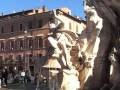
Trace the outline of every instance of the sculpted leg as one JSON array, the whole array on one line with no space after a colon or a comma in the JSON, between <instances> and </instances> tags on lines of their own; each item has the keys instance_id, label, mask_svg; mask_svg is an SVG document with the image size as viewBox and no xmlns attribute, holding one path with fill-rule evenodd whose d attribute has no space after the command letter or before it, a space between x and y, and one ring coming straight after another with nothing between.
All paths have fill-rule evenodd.
<instances>
[{"instance_id":1,"label":"sculpted leg","mask_svg":"<svg viewBox=\"0 0 120 90\"><path fill-rule=\"evenodd\" d=\"M61 50L59 49L57 40L52 37L48 37L48 39L50 43L54 49L54 54L51 56L55 57L59 57L60 53L61 55Z\"/></svg>"},{"instance_id":2,"label":"sculpted leg","mask_svg":"<svg viewBox=\"0 0 120 90\"><path fill-rule=\"evenodd\" d=\"M71 48L67 48L65 43L62 43L63 47L63 52L65 53L63 53L65 58L67 67L70 69L74 68L73 67L71 60L70 62L71 57L70 54L70 50L69 49Z\"/></svg>"}]
</instances>

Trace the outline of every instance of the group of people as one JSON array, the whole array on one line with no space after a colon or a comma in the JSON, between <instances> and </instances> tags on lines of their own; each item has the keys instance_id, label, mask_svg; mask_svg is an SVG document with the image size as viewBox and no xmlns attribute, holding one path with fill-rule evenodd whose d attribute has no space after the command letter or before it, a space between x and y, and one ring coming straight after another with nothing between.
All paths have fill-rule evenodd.
<instances>
[{"instance_id":1,"label":"group of people","mask_svg":"<svg viewBox=\"0 0 120 90\"><path fill-rule=\"evenodd\" d=\"M41 80L42 81L46 79L42 76L43 77L39 77L39 74L36 74L33 76L29 74L28 70L24 71L26 70L18 71L20 72L15 71L17 72L13 71L9 71L6 67L5 69L0 70L0 88L5 87L9 84L8 83L14 84L18 83L26 85L29 83L33 84L34 85L38 88L40 86L37 84L41 84ZM44 79L41 79L42 78Z\"/></svg>"}]
</instances>

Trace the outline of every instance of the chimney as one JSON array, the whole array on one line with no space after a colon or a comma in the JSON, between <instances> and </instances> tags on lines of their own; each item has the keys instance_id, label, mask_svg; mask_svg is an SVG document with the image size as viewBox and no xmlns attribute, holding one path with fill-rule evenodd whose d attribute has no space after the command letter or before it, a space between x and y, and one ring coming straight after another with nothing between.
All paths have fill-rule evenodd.
<instances>
[{"instance_id":1,"label":"chimney","mask_svg":"<svg viewBox=\"0 0 120 90\"><path fill-rule=\"evenodd\" d=\"M65 7L59 9L63 10L62 11L70 15L71 15L71 10Z\"/></svg>"}]
</instances>

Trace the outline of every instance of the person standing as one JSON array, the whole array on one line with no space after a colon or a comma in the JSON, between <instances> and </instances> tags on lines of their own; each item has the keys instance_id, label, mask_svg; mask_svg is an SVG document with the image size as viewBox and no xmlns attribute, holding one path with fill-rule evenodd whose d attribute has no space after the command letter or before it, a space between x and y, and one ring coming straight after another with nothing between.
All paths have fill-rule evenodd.
<instances>
[{"instance_id":1,"label":"person standing","mask_svg":"<svg viewBox=\"0 0 120 90\"><path fill-rule=\"evenodd\" d=\"M39 74L37 73L35 74L35 78L34 83L35 81L36 89L34 90L38 90L39 88L40 81L39 80Z\"/></svg>"},{"instance_id":2,"label":"person standing","mask_svg":"<svg viewBox=\"0 0 120 90\"><path fill-rule=\"evenodd\" d=\"M0 89L2 86L2 72L0 70Z\"/></svg>"},{"instance_id":3,"label":"person standing","mask_svg":"<svg viewBox=\"0 0 120 90\"><path fill-rule=\"evenodd\" d=\"M4 80L5 85L3 86L7 86L8 73L7 69L3 69L2 76L2 82Z\"/></svg>"},{"instance_id":4,"label":"person standing","mask_svg":"<svg viewBox=\"0 0 120 90\"><path fill-rule=\"evenodd\" d=\"M22 83L25 83L25 71L23 70L20 75L22 80Z\"/></svg>"}]
</instances>

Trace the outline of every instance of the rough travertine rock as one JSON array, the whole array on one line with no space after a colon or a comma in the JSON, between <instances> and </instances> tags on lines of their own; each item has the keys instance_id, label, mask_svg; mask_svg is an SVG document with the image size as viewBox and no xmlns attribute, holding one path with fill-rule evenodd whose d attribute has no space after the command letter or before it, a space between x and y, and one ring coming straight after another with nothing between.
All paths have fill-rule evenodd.
<instances>
[{"instance_id":1,"label":"rough travertine rock","mask_svg":"<svg viewBox=\"0 0 120 90\"><path fill-rule=\"evenodd\" d=\"M87 5L88 4L91 7L95 7L95 9L100 17L103 19L103 28L102 28L99 36L100 40L99 48L95 60L93 60L94 62L93 76L91 76L91 78L86 81L85 87L87 87L87 89L85 90L120 90L120 71L118 67L120 67L120 33L120 4L119 0L85 0Z\"/></svg>"}]
</instances>

